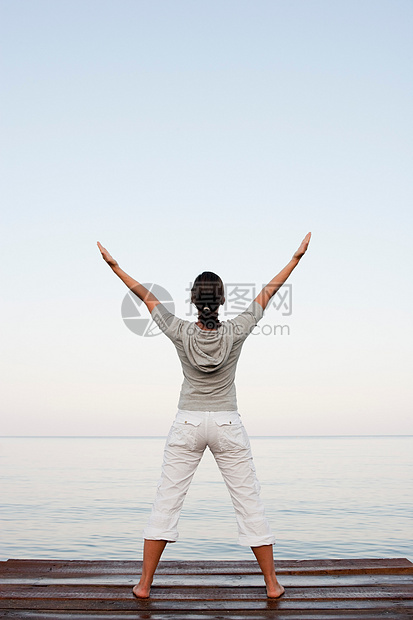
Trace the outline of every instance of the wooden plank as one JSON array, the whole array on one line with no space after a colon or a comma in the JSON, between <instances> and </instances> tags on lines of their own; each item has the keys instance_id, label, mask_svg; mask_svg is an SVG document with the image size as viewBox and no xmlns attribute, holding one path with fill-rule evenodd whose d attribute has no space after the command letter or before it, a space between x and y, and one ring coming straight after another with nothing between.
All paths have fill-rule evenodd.
<instances>
[{"instance_id":1,"label":"wooden plank","mask_svg":"<svg viewBox=\"0 0 413 620\"><path fill-rule=\"evenodd\" d=\"M137 620L141 619L160 620L200 620L217 619L216 611L192 612L179 611L179 617L176 613L162 612L157 613L145 612L141 614L137 611L103 612L41 611L15 611L11 610L6 613L5 617L11 620L115 620L130 619ZM228 620L240 620L244 618L251 620L269 620L273 618L280 620L301 620L305 618L313 620L378 620L377 611L365 610L327 610L323 611L317 610L307 610L303 612L291 610L277 611L271 610L244 612L241 617L239 612L226 611L224 617ZM411 615L407 615L402 611L390 611L384 608L381 612L386 620L411 620Z\"/></svg>"},{"instance_id":2,"label":"wooden plank","mask_svg":"<svg viewBox=\"0 0 413 620\"><path fill-rule=\"evenodd\" d=\"M43 575L51 572L64 574L68 576L73 573L86 575L99 574L139 574L142 566L142 561L126 561L50 560L10 559L4 562L0 562L0 574L31 575L35 569L37 575ZM275 565L277 574L297 574L302 573L311 574L334 574L343 572L362 573L366 571L380 573L413 573L413 563L405 558L389 558L383 559L362 559L287 560L276 560ZM260 570L256 561L197 561L161 561L157 570L157 574L260 574Z\"/></svg>"},{"instance_id":3,"label":"wooden plank","mask_svg":"<svg viewBox=\"0 0 413 620\"><path fill-rule=\"evenodd\" d=\"M380 574L358 573L356 574L336 574L303 575L295 574L282 576L280 580L285 587L319 587L342 586L356 586L413 584L413 574ZM262 574L237 574L193 575L189 574L181 575L155 574L153 586L167 586L208 587L213 586L241 588L251 586L261 586L265 583ZM44 577L0 577L0 584L13 584L43 586L56 585L62 585L81 586L85 584L89 585L134 586L139 579L139 575L112 575L104 574L84 577L64 577L51 575Z\"/></svg>"},{"instance_id":4,"label":"wooden plank","mask_svg":"<svg viewBox=\"0 0 413 620\"><path fill-rule=\"evenodd\" d=\"M135 620L143 619L158 620L204 620L222 618L229 620L241 620L245 617L249 620L269 620L273 618L280 620L301 620L305 618L313 620L378 620L377 612L359 610L339 611L316 611L303 612L291 611L276 612L272 611L248 612L240 616L239 612L226 611L224 616L217 616L215 611L197 612L179 612L179 616L174 613L151 613L149 617L146 612L141 613L124 611L118 612L86 612L74 613L70 611L66 612L34 611L8 611L4 617L13 620L121 620L127 618ZM401 611L397 612L382 610L383 616L387 620L411 620L411 615L407 615Z\"/></svg>"},{"instance_id":5,"label":"wooden plank","mask_svg":"<svg viewBox=\"0 0 413 620\"><path fill-rule=\"evenodd\" d=\"M25 600L29 598L58 599L64 598L73 600L93 598L110 599L126 598L131 596L130 586L92 586L87 584L80 586L65 586L61 585L39 586L11 584L4 584L1 589L0 598L0 607L4 599L20 599ZM349 598L354 599L367 598L371 600L386 598L413 599L413 589L411 585L400 584L395 586L376 586L322 587L312 588L290 587L283 598L316 599L336 599ZM182 600L248 600L266 598L264 583L261 587L227 588L214 585L209 587L163 586L153 586L151 590L151 599Z\"/></svg>"},{"instance_id":6,"label":"wooden plank","mask_svg":"<svg viewBox=\"0 0 413 620\"><path fill-rule=\"evenodd\" d=\"M19 599L5 601L0 611L4 615L6 609L13 610L28 610L84 612L99 612L131 611L159 612L177 613L177 618L181 618L181 612L203 612L221 610L235 611L239 612L240 618L247 613L279 610L286 611L290 610L321 611L328 611L332 610L341 611L357 610L377 611L377 620L382 610L393 611L405 610L412 615L408 617L413 619L413 600L400 601L396 598L379 600L357 599L306 600L286 599L283 595L281 599L272 601L263 597L258 600L213 600L209 601L195 600L154 600L150 599L139 601L133 597L109 601L100 599L30 599L25 600Z\"/></svg>"}]
</instances>

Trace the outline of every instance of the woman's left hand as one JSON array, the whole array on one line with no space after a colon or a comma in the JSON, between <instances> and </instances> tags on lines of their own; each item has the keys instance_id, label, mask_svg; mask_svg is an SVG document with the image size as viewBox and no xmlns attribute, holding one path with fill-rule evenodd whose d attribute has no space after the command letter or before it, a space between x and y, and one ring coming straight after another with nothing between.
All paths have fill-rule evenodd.
<instances>
[{"instance_id":1,"label":"woman's left hand","mask_svg":"<svg viewBox=\"0 0 413 620\"><path fill-rule=\"evenodd\" d=\"M97 242L98 247L101 252L102 257L111 267L115 267L118 266L118 263L100 243L101 242Z\"/></svg>"}]
</instances>

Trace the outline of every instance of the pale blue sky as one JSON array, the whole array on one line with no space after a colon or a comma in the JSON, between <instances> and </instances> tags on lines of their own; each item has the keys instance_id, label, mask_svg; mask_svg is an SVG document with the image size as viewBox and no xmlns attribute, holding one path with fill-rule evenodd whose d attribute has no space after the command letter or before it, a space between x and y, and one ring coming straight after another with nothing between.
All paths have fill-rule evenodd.
<instances>
[{"instance_id":1,"label":"pale blue sky","mask_svg":"<svg viewBox=\"0 0 413 620\"><path fill-rule=\"evenodd\" d=\"M1 80L2 198L2 434L53 435L165 435L176 411L182 374L174 346L164 335L145 339L130 332L121 320L120 307L127 290L102 260L95 241L104 244L128 273L140 281L161 284L174 296L177 316L185 316L186 287L203 269L217 272L225 282L268 282L288 261L307 232L313 232L308 252L291 276L293 305L291 317L269 308L262 319L267 325L289 325L289 336L250 336L243 347L236 378L239 411L250 434L412 434L412 419L412 143L412 58L413 4L407 1L238 1L2 0L0 7L2 58Z\"/></svg>"}]
</instances>

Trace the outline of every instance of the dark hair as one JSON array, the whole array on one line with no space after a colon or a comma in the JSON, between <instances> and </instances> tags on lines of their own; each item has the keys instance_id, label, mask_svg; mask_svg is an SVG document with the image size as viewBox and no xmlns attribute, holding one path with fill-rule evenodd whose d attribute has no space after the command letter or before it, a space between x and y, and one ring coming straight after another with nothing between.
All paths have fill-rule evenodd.
<instances>
[{"instance_id":1,"label":"dark hair","mask_svg":"<svg viewBox=\"0 0 413 620\"><path fill-rule=\"evenodd\" d=\"M203 271L195 280L191 290L191 301L197 308L199 315L199 320L207 329L215 329L220 326L218 315L219 306L224 302L224 286L222 280L217 274L207 271Z\"/></svg>"}]
</instances>

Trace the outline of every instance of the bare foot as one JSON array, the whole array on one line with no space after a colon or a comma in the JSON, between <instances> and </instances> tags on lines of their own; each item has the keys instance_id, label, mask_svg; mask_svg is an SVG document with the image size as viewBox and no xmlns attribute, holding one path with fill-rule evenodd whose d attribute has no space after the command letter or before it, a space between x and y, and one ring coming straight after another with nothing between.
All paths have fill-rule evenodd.
<instances>
[{"instance_id":1,"label":"bare foot","mask_svg":"<svg viewBox=\"0 0 413 620\"><path fill-rule=\"evenodd\" d=\"M284 587L279 583L276 577L266 580L266 584L267 596L269 598L279 598L285 591Z\"/></svg>"},{"instance_id":2,"label":"bare foot","mask_svg":"<svg viewBox=\"0 0 413 620\"><path fill-rule=\"evenodd\" d=\"M140 581L137 585L135 585L132 591L135 596L140 599L149 598L150 588L152 586L143 584L142 585Z\"/></svg>"}]
</instances>

